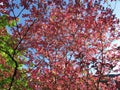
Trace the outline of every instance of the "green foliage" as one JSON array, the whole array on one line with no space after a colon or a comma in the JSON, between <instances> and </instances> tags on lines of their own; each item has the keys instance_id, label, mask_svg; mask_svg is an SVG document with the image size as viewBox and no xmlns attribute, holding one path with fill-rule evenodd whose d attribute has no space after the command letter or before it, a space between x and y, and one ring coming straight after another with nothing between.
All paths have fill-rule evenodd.
<instances>
[{"instance_id":1,"label":"green foliage","mask_svg":"<svg viewBox=\"0 0 120 90\"><path fill-rule=\"evenodd\" d=\"M2 57L3 59L4 57L3 61L4 59L6 63L5 67L3 64L0 64L0 71L3 73L0 73L0 77L3 77L1 78L0 79L0 90L8 90L7 85L9 88L9 85L11 81L11 75L8 75L10 76L6 78L5 72L9 73L7 74L11 74L14 72L12 71L11 73L11 70L14 70L15 66L15 63L13 62L11 57L10 58L10 54L12 56L15 53L13 52L17 52L15 56L16 56L15 60L18 62L19 62L19 59L17 58L18 56L22 56L20 52L18 50L14 50L13 46L16 44L16 40L12 39L10 34L6 33L5 34L4 36L0 35L0 54ZM20 64L18 63L18 71L20 74L18 78L15 78L15 80L14 84L11 89L12 90L23 90L23 88L28 89L26 90L31 90L28 86L28 81L26 80L26 76L27 77L25 73L22 72L26 71L22 69L23 65L24 64ZM4 15L0 17L0 27L1 31L3 27L4 28L7 26L12 27L16 26L16 20L8 20L8 16L6 15ZM11 68L6 68L6 66L8 66Z\"/></svg>"},{"instance_id":2,"label":"green foliage","mask_svg":"<svg viewBox=\"0 0 120 90\"><path fill-rule=\"evenodd\" d=\"M0 81L0 88L2 88L5 84L10 83L11 79L9 76L8 78L6 78Z\"/></svg>"},{"instance_id":3,"label":"green foliage","mask_svg":"<svg viewBox=\"0 0 120 90\"><path fill-rule=\"evenodd\" d=\"M17 21L13 20L9 22L11 23L8 24L9 27L13 27L16 26L16 22Z\"/></svg>"},{"instance_id":4,"label":"green foliage","mask_svg":"<svg viewBox=\"0 0 120 90\"><path fill-rule=\"evenodd\" d=\"M28 87L28 82L26 77L27 77L25 73L21 74L21 76L18 80L17 78L14 83L15 85L14 84L12 88L14 88L11 90L17 90L15 89L19 90L23 90L23 88L27 90L33 90Z\"/></svg>"},{"instance_id":5,"label":"green foliage","mask_svg":"<svg viewBox=\"0 0 120 90\"><path fill-rule=\"evenodd\" d=\"M14 51L12 47L9 45L13 44L10 42L10 35L5 35L7 36L0 36L0 46L1 50L0 48L0 53L2 56L3 57L6 59L8 65L13 66L11 67L15 67L15 66L12 60L11 61L11 57L8 55L12 55Z\"/></svg>"},{"instance_id":6,"label":"green foliage","mask_svg":"<svg viewBox=\"0 0 120 90\"><path fill-rule=\"evenodd\" d=\"M5 27L7 24L8 26L8 20L6 19L7 17L7 15L4 15L0 17L0 28Z\"/></svg>"},{"instance_id":7,"label":"green foliage","mask_svg":"<svg viewBox=\"0 0 120 90\"><path fill-rule=\"evenodd\" d=\"M8 55L12 55L14 52L13 48L11 46L16 43L16 41L11 39L11 37L7 32L5 36L0 36L0 53L6 60L8 65L13 66L11 67L15 67L15 66L12 60L11 61L11 57ZM16 20L10 20L8 19L8 15L4 15L0 17L0 28L3 28L7 26L12 27L16 26Z\"/></svg>"},{"instance_id":8,"label":"green foliage","mask_svg":"<svg viewBox=\"0 0 120 90\"><path fill-rule=\"evenodd\" d=\"M17 24L16 20L10 20L8 19L8 15L4 15L0 17L0 28L6 27L7 26L12 27L16 26L16 22Z\"/></svg>"}]
</instances>

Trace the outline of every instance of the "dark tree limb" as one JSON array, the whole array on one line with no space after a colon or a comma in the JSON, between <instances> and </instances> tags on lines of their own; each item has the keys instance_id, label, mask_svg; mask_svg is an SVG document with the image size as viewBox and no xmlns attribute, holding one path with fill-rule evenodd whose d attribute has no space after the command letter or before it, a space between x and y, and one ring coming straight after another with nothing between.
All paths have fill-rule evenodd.
<instances>
[{"instance_id":1,"label":"dark tree limb","mask_svg":"<svg viewBox=\"0 0 120 90\"><path fill-rule=\"evenodd\" d=\"M17 73L17 70L18 66L16 66L14 70L14 72L12 76L11 82L8 90L11 90L12 84L13 86L14 79ZM17 65L17 64L16 63L16 65Z\"/></svg>"},{"instance_id":2,"label":"dark tree limb","mask_svg":"<svg viewBox=\"0 0 120 90\"><path fill-rule=\"evenodd\" d=\"M15 64L14 72L12 76L12 77L9 88L8 90L11 90L12 84L13 86L14 79L17 73L18 64L16 60L9 54L8 54L12 60Z\"/></svg>"}]
</instances>

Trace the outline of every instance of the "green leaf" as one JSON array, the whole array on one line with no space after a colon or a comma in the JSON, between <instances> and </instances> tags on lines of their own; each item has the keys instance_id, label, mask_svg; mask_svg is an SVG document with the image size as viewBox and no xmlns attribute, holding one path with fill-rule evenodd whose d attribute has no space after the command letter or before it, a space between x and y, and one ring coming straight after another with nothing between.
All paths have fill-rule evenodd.
<instances>
[{"instance_id":1,"label":"green leaf","mask_svg":"<svg viewBox=\"0 0 120 90\"><path fill-rule=\"evenodd\" d=\"M8 20L8 15L4 15L0 17L0 29L7 26L12 27L16 26L16 23L20 21L19 19L17 20L12 19L14 20Z\"/></svg>"},{"instance_id":2,"label":"green leaf","mask_svg":"<svg viewBox=\"0 0 120 90\"><path fill-rule=\"evenodd\" d=\"M13 27L16 26L16 21L15 20L11 20L9 24L8 25L9 27Z\"/></svg>"},{"instance_id":3,"label":"green leaf","mask_svg":"<svg viewBox=\"0 0 120 90\"><path fill-rule=\"evenodd\" d=\"M11 78L9 77L7 78L6 78L0 81L0 88L4 86L2 85L4 85L11 82Z\"/></svg>"}]
</instances>

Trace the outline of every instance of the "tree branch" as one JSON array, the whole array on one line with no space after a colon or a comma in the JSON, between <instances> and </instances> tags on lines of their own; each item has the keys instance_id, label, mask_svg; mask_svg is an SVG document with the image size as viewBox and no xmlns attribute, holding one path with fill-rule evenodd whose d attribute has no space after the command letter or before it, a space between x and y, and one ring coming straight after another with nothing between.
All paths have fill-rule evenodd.
<instances>
[{"instance_id":1,"label":"tree branch","mask_svg":"<svg viewBox=\"0 0 120 90\"><path fill-rule=\"evenodd\" d=\"M11 90L12 84L13 86L14 79L17 73L18 64L16 60L13 58L15 57L13 57L8 53L7 53L15 64L14 72L12 76L11 82L8 90Z\"/></svg>"}]
</instances>

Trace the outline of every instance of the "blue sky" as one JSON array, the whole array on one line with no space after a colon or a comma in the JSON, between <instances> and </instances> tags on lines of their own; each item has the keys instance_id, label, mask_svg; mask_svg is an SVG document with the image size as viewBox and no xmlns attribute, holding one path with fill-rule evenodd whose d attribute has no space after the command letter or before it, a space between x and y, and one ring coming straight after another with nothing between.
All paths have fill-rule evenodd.
<instances>
[{"instance_id":1,"label":"blue sky","mask_svg":"<svg viewBox=\"0 0 120 90\"><path fill-rule=\"evenodd\" d=\"M109 2L104 6L106 7L107 6L113 9L114 9L113 13L114 13L119 20L120 20L120 0L116 0L116 2L111 2L113 3ZM117 46L120 46L120 40L115 40L114 43L113 41L111 47L113 44L117 44ZM116 66L113 70L119 69L120 67L120 62L118 62ZM120 71L116 73L117 72L111 71L110 75L111 74L119 74L120 72ZM109 5L110 5L111 6L109 6Z\"/></svg>"},{"instance_id":2,"label":"blue sky","mask_svg":"<svg viewBox=\"0 0 120 90\"><path fill-rule=\"evenodd\" d=\"M116 8L114 10L114 12L119 19L120 19L120 1L117 1L115 5L115 3L112 4L112 8Z\"/></svg>"},{"instance_id":3,"label":"blue sky","mask_svg":"<svg viewBox=\"0 0 120 90\"><path fill-rule=\"evenodd\" d=\"M119 1L117 0L116 4L115 2L112 4L111 5L112 8L114 8L114 12L112 13L116 14L116 17L119 18L120 21L120 0ZM119 47L120 45L120 40L117 40L113 43L117 43Z\"/></svg>"}]
</instances>

